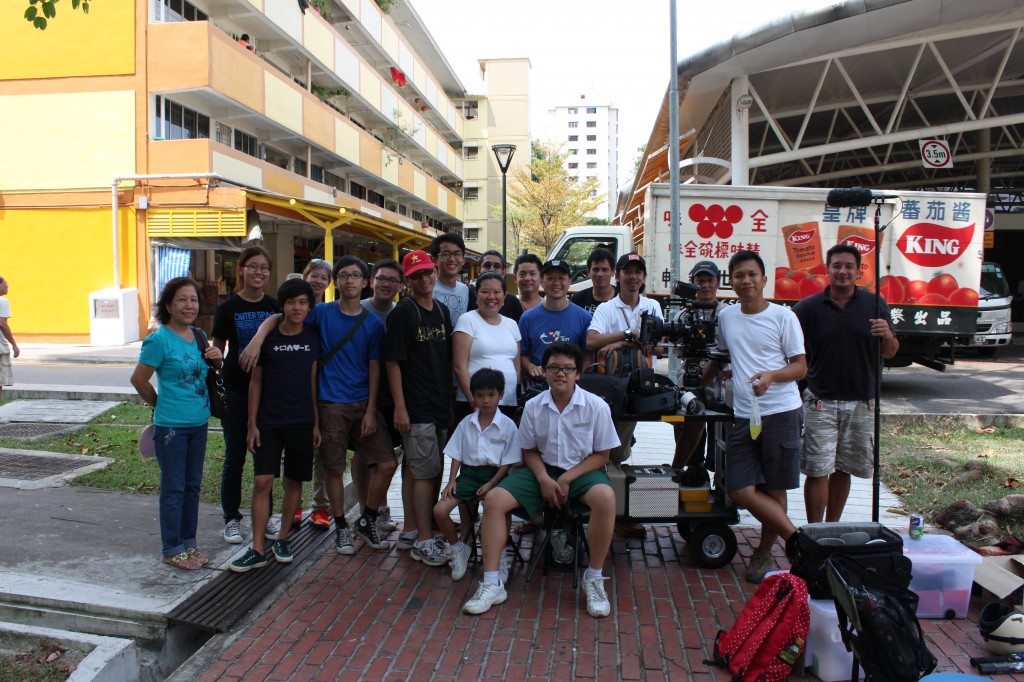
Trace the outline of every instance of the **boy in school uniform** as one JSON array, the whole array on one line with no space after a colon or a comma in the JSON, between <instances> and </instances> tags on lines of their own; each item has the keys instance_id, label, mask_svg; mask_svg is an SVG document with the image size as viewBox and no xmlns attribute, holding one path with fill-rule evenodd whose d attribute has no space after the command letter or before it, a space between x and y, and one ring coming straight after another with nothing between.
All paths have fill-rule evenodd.
<instances>
[{"instance_id":1,"label":"boy in school uniform","mask_svg":"<svg viewBox=\"0 0 1024 682\"><path fill-rule=\"evenodd\" d=\"M278 562L289 563L292 557L287 538L301 497L302 483L311 480L314 448L321 445L316 400L316 376L320 345L318 332L304 324L314 298L311 286L301 278L284 281L279 289L277 299L283 311L283 318L279 326L269 333L262 345L259 359L253 370L249 386L247 446L254 455L255 479L252 500L252 514L255 527L263 527L269 517L269 492L281 470L283 453L284 481L284 497L281 529L269 552L265 551L263 534L254 533L252 549L229 566L231 571L244 572L267 565L271 553Z\"/></svg>"},{"instance_id":2,"label":"boy in school uniform","mask_svg":"<svg viewBox=\"0 0 1024 682\"><path fill-rule=\"evenodd\" d=\"M480 534L482 539L484 575L478 590L462 609L468 614L481 614L508 598L499 573L499 560L507 539L509 512L529 519L541 513L543 503L558 509L581 503L590 510L587 536L591 563L583 578L588 613L595 618L609 615L611 606L603 585L602 566L609 550L615 523L615 497L605 469L611 450L619 445L609 407L601 398L578 387L576 383L583 368L583 352L575 344L559 342L547 347L541 359L549 389L526 403L520 425L519 438L526 467L514 470L486 494Z\"/></svg>"},{"instance_id":3,"label":"boy in school uniform","mask_svg":"<svg viewBox=\"0 0 1024 682\"><path fill-rule=\"evenodd\" d=\"M459 581L465 574L472 549L459 538L449 514L463 501L473 507L507 475L511 467L521 461L518 430L513 420L498 410L498 405L504 394L505 382L503 372L485 367L474 373L470 381L470 390L477 409L469 416L460 422L443 451L452 459L449 480L433 510L434 516L451 549L451 568L453 581ZM464 519L464 526L470 519Z\"/></svg>"}]
</instances>

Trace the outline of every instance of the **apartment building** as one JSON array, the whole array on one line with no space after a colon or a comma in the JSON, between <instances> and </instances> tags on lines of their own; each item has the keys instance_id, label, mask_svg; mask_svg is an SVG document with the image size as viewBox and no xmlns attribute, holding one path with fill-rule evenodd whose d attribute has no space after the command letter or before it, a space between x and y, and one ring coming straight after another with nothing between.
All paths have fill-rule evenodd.
<instances>
[{"instance_id":1,"label":"apartment building","mask_svg":"<svg viewBox=\"0 0 1024 682\"><path fill-rule=\"evenodd\" d=\"M19 340L89 342L108 317L124 317L124 342L144 335L159 288L171 277L189 273L203 285L202 324L234 286L236 257L247 243L260 243L274 255L273 288L315 256L331 260L350 253L371 262L425 246L439 232L463 229L463 115L453 102L464 97L464 90L408 0L393 4L388 15L372 0L126 0L91 4L89 15L64 6L41 32L14 11L0 15L0 134L5 152L0 161L0 271L11 283Z\"/></svg>"},{"instance_id":2,"label":"apartment building","mask_svg":"<svg viewBox=\"0 0 1024 682\"><path fill-rule=\"evenodd\" d=\"M563 151L567 153L566 166L570 177L580 180L599 179L600 185L593 196L604 195L605 201L588 215L595 218L612 219L615 207L615 195L618 185L618 109L608 104L599 104L587 95L581 95L579 101L570 105L558 106L549 110L549 131L553 142L562 145Z\"/></svg>"}]
</instances>

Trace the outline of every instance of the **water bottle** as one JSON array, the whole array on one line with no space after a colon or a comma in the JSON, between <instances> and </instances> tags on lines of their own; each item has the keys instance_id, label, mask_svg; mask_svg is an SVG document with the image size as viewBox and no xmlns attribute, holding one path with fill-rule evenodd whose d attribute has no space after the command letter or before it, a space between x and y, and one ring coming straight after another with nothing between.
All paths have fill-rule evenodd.
<instances>
[{"instance_id":1,"label":"water bottle","mask_svg":"<svg viewBox=\"0 0 1024 682\"><path fill-rule=\"evenodd\" d=\"M569 564L573 563L574 553L574 548L567 543L567 534L565 529L560 528L552 530L551 543L552 558L558 563Z\"/></svg>"}]
</instances>

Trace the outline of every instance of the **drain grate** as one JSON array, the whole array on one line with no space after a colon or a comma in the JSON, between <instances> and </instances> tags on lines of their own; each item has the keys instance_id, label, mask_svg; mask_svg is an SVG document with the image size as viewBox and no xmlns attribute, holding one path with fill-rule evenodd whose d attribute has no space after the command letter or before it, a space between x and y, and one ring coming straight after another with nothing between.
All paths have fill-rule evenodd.
<instances>
[{"instance_id":1,"label":"drain grate","mask_svg":"<svg viewBox=\"0 0 1024 682\"><path fill-rule=\"evenodd\" d=\"M0 452L0 478L5 478L32 481L69 472L87 465L82 460L62 457L29 455L6 452Z\"/></svg>"},{"instance_id":2,"label":"drain grate","mask_svg":"<svg viewBox=\"0 0 1024 682\"><path fill-rule=\"evenodd\" d=\"M9 423L7 424L0 424L0 438L6 437L27 440L34 440L61 433L69 432L80 429L82 427L65 424L43 423Z\"/></svg>"}]
</instances>

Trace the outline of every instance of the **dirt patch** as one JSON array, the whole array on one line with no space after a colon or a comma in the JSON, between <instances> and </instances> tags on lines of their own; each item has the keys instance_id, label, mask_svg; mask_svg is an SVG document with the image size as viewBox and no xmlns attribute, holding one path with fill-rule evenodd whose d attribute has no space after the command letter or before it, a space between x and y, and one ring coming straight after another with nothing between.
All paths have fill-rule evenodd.
<instances>
[{"instance_id":1,"label":"dirt patch","mask_svg":"<svg viewBox=\"0 0 1024 682\"><path fill-rule=\"evenodd\" d=\"M82 660L91 653L94 647L85 644L64 642L47 638L9 633L0 633L0 680L15 682L64 682L75 670Z\"/></svg>"}]
</instances>

